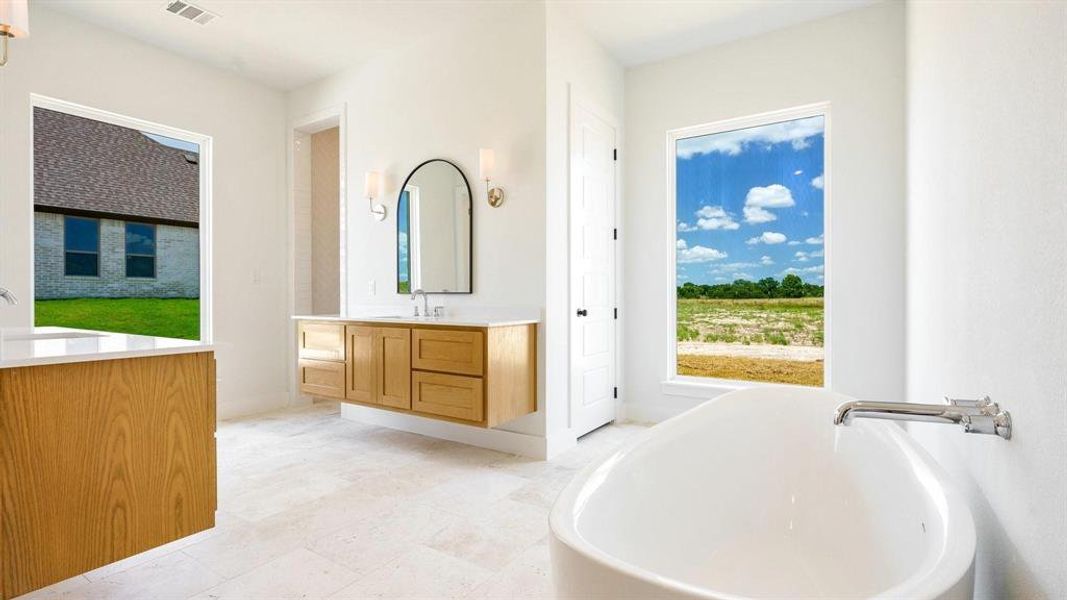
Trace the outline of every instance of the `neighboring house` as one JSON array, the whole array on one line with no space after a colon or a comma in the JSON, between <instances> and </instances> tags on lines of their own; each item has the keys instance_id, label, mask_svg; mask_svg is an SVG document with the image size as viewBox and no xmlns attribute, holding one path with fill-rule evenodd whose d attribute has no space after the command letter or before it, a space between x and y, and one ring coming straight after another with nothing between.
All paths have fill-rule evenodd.
<instances>
[{"instance_id":1,"label":"neighboring house","mask_svg":"<svg viewBox=\"0 0 1067 600\"><path fill-rule=\"evenodd\" d=\"M199 170L197 153L165 145L136 130L40 108L34 108L34 179L35 293L37 299L92 297L199 297Z\"/></svg>"}]
</instances>

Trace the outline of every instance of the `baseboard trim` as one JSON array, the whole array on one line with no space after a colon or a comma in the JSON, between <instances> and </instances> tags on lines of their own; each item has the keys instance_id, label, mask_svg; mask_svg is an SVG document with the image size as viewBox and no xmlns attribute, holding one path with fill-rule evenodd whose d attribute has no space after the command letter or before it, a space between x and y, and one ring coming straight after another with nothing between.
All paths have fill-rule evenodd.
<instances>
[{"instance_id":1,"label":"baseboard trim","mask_svg":"<svg viewBox=\"0 0 1067 600\"><path fill-rule=\"evenodd\" d=\"M498 429L488 429L432 419L419 416L387 411L353 404L341 403L341 418L384 427L518 455L544 460L547 455L546 438Z\"/></svg>"}]
</instances>

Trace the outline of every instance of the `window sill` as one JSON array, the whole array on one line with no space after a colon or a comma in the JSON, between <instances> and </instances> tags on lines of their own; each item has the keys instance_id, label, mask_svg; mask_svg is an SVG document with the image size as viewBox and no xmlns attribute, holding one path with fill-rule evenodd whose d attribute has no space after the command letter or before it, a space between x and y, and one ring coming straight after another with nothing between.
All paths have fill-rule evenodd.
<instances>
[{"instance_id":1,"label":"window sill","mask_svg":"<svg viewBox=\"0 0 1067 600\"><path fill-rule=\"evenodd\" d=\"M728 392L757 387L783 387L790 388L801 387L805 389L826 389L824 385L818 387L768 382L758 382L738 380L731 380L683 376L677 376L661 382L661 391L664 395L694 398L709 399Z\"/></svg>"}]
</instances>

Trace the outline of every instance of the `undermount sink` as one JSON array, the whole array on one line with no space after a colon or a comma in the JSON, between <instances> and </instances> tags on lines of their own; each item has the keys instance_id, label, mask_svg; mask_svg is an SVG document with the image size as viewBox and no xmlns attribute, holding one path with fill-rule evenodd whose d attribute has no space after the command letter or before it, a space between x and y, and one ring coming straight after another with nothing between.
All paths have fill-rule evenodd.
<instances>
[{"instance_id":1,"label":"undermount sink","mask_svg":"<svg viewBox=\"0 0 1067 600\"><path fill-rule=\"evenodd\" d=\"M3 336L3 340L14 341L31 341L44 340L67 339L104 337L104 334L99 333L77 332L53 332L49 333L18 334Z\"/></svg>"}]
</instances>

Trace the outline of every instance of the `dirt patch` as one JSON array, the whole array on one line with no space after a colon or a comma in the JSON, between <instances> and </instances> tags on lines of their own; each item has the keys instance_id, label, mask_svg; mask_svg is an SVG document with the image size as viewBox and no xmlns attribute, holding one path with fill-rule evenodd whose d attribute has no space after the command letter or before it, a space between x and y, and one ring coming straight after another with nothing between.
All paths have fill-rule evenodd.
<instances>
[{"instance_id":1,"label":"dirt patch","mask_svg":"<svg viewBox=\"0 0 1067 600\"><path fill-rule=\"evenodd\" d=\"M763 358L705 355L685 355L680 352L677 358L679 375L685 375L737 380L817 386L823 385L823 363L819 361L798 361Z\"/></svg>"}]
</instances>

